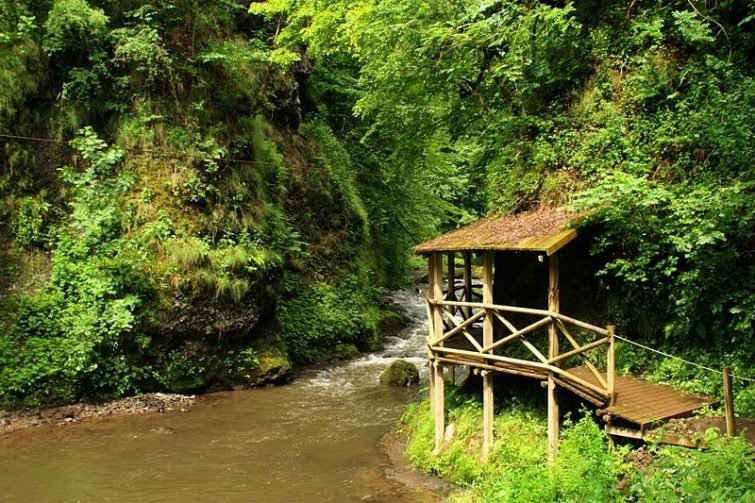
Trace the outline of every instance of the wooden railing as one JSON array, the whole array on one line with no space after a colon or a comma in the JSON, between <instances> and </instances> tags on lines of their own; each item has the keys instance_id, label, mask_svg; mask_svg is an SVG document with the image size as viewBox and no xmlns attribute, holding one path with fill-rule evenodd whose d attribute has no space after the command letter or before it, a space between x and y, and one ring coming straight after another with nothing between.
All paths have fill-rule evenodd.
<instances>
[{"instance_id":1,"label":"wooden railing","mask_svg":"<svg viewBox=\"0 0 755 503\"><path fill-rule=\"evenodd\" d=\"M603 328L554 312L547 310L464 301L427 299L427 307L430 330L428 345L430 356L444 363L459 363L460 357L472 365L485 369L496 370L534 377L545 378L549 372L562 381L595 395L610 404L615 396L615 349L613 327ZM557 333L567 341L571 349L563 352L550 350L540 351L527 337L535 331L553 325L557 328ZM472 327L489 316L505 328L508 334L496 340L489 336L493 342L485 345L471 333ZM597 385L561 369L558 364L571 357L579 357L595 379ZM535 359L530 360L497 354L516 342L521 343ZM588 356L593 353L602 346L609 346L606 355L605 378ZM519 329L505 316L510 313L535 316L539 319ZM462 334L474 350L445 347L448 340ZM582 344L569 332L568 325L582 329L596 338ZM443 329L436 331L435 322L442 319ZM441 317L433 316L433 310L440 313Z\"/></svg>"}]
</instances>

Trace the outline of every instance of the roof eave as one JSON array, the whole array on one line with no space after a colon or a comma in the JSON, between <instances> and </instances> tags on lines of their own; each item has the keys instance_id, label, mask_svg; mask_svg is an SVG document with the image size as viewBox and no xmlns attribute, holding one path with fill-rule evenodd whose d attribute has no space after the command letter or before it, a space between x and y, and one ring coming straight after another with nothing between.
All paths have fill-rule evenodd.
<instances>
[{"instance_id":1,"label":"roof eave","mask_svg":"<svg viewBox=\"0 0 755 503\"><path fill-rule=\"evenodd\" d=\"M553 235L535 240L526 239L514 244L507 244L485 245L484 244L431 247L420 245L414 247L412 252L416 255L427 255L438 252L491 251L524 251L544 253L550 256L557 252L576 238L579 234L578 228L570 228L564 229Z\"/></svg>"}]
</instances>

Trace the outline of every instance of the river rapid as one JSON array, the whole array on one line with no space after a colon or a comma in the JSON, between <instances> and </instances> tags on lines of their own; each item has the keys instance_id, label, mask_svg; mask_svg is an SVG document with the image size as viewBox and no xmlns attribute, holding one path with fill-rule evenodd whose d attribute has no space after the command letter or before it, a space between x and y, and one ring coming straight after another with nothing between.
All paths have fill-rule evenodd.
<instances>
[{"instance_id":1,"label":"river rapid","mask_svg":"<svg viewBox=\"0 0 755 503\"><path fill-rule=\"evenodd\" d=\"M387 338L384 351L326 369L304 371L293 383L280 387L206 394L186 413L118 417L57 427L41 427L0 437L0 501L27 502L288 502L438 502L441 496L418 478L408 485L381 446L383 438L391 431L407 403L416 397L417 390L382 387L378 382L379 373L395 358L405 358L420 366L424 363L423 348L427 329L423 299L415 292L401 291L391 296L413 322L396 337Z\"/></svg>"}]
</instances>

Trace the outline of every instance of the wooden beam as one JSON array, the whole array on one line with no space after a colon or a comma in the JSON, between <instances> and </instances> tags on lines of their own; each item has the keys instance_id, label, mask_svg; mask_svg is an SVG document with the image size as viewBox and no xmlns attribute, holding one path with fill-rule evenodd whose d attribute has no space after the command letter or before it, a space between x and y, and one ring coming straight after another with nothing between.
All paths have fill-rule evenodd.
<instances>
[{"instance_id":1,"label":"wooden beam","mask_svg":"<svg viewBox=\"0 0 755 503\"><path fill-rule=\"evenodd\" d=\"M606 329L578 320L551 310L527 308L515 306L499 305L481 302L449 301L440 301L439 303L449 306L460 306L484 309L490 309L508 312L545 316L549 316L562 321L579 327L603 336L607 336L608 334ZM434 304L438 302L433 301Z\"/></svg>"},{"instance_id":2,"label":"wooden beam","mask_svg":"<svg viewBox=\"0 0 755 503\"><path fill-rule=\"evenodd\" d=\"M551 463L555 461L558 450L559 431L560 427L559 420L559 408L555 377L553 372L549 372L547 384L548 392L548 456ZM554 313L558 313L560 308L559 291L559 271L558 254L550 255L548 262L549 266L548 310ZM558 330L554 323L551 323L548 328L549 336L549 349L548 354L549 360L557 357L559 352L558 343Z\"/></svg>"},{"instance_id":3,"label":"wooden beam","mask_svg":"<svg viewBox=\"0 0 755 503\"><path fill-rule=\"evenodd\" d=\"M588 358L587 355L582 355L582 359L586 366L591 372L596 379L604 388L608 389L608 384L601 374ZM572 346L576 349L580 347L578 343L566 328L564 324L560 319L556 319L556 323L563 336L569 341Z\"/></svg>"},{"instance_id":4,"label":"wooden beam","mask_svg":"<svg viewBox=\"0 0 755 503\"><path fill-rule=\"evenodd\" d=\"M542 380L547 378L544 374L533 371L528 371L518 368L510 367L503 365L491 365L483 363L465 361L461 361L456 359L440 357L437 359L442 362L449 363L456 365L466 365L472 367L483 369L487 369L496 372L519 375Z\"/></svg>"},{"instance_id":5,"label":"wooden beam","mask_svg":"<svg viewBox=\"0 0 755 503\"><path fill-rule=\"evenodd\" d=\"M483 352L489 352L510 342L521 337L526 334L547 325L551 324L553 322L548 316L531 324L526 327L511 334L489 345L487 345L483 348Z\"/></svg>"},{"instance_id":6,"label":"wooden beam","mask_svg":"<svg viewBox=\"0 0 755 503\"><path fill-rule=\"evenodd\" d=\"M483 374L483 435L482 456L484 460L488 459L493 442L494 414L494 402L493 373L486 371ZM489 304L493 304L493 272L494 252L485 252L483 259L483 302ZM483 345L487 347L491 346L494 341L494 319L492 310L486 310L486 313L483 324Z\"/></svg>"},{"instance_id":7,"label":"wooden beam","mask_svg":"<svg viewBox=\"0 0 755 503\"><path fill-rule=\"evenodd\" d=\"M441 338L434 342L437 344L445 341L449 338L455 335L460 332L465 331L466 328L474 323L485 315L485 311L480 311L469 318L460 323L452 317L452 316L448 318L455 327L447 332L443 334Z\"/></svg>"},{"instance_id":8,"label":"wooden beam","mask_svg":"<svg viewBox=\"0 0 755 503\"><path fill-rule=\"evenodd\" d=\"M438 303L443 300L443 294L442 285L443 284L441 254L435 252L432 256L432 265L430 273L431 278L430 282L432 286L431 297L434 302L433 317L433 327L434 327L433 342L437 341L443 336L443 328L442 305Z\"/></svg>"},{"instance_id":9,"label":"wooden beam","mask_svg":"<svg viewBox=\"0 0 755 503\"><path fill-rule=\"evenodd\" d=\"M448 292L446 298L449 300L456 300L455 289L455 253L450 251L447 255L447 262Z\"/></svg>"},{"instance_id":10,"label":"wooden beam","mask_svg":"<svg viewBox=\"0 0 755 503\"><path fill-rule=\"evenodd\" d=\"M469 302L473 301L472 296L472 255L471 251L465 251L463 255L464 259L464 290L463 294L462 299ZM471 316L472 312L472 308L467 306L466 311L467 317Z\"/></svg>"},{"instance_id":11,"label":"wooden beam","mask_svg":"<svg viewBox=\"0 0 755 503\"><path fill-rule=\"evenodd\" d=\"M554 358L549 359L547 363L553 364L568 358L572 356L580 355L585 352L605 344L609 344L611 339L607 337L608 338L603 338L584 345L583 346L579 346L573 350L560 354Z\"/></svg>"}]
</instances>

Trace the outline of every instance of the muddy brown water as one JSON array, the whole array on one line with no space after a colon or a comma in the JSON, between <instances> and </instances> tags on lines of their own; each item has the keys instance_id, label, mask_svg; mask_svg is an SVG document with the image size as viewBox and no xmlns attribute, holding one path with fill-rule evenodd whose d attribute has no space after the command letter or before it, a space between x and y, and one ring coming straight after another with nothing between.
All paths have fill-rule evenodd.
<instances>
[{"instance_id":1,"label":"muddy brown water","mask_svg":"<svg viewBox=\"0 0 755 503\"><path fill-rule=\"evenodd\" d=\"M308 371L287 386L207 395L186 413L119 417L57 427L36 428L0 437L0 501L27 502L286 502L422 502L439 501L442 497L418 478L418 482L406 484L381 447L381 439L391 431L407 403L416 397L416 389L398 389L379 386L378 375L393 358L406 357L421 364L422 344L426 332L422 299L406 291L393 296L416 322L388 343L385 351L330 369Z\"/></svg>"}]
</instances>

